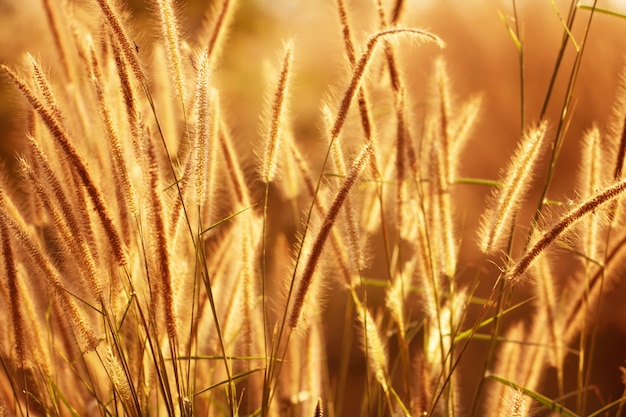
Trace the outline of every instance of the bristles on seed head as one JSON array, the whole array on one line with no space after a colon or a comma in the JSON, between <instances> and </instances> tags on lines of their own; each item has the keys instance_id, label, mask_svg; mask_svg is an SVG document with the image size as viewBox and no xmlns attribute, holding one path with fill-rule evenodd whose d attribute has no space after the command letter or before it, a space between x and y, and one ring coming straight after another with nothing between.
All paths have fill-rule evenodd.
<instances>
[{"instance_id":1,"label":"bristles on seed head","mask_svg":"<svg viewBox=\"0 0 626 417\"><path fill-rule=\"evenodd\" d=\"M618 85L616 102L613 106L612 117L608 129L608 139L609 145L606 147L612 150L611 154L617 154L614 164L614 171L613 176L616 180L622 177L624 166L624 160L626 156L626 64L622 71Z\"/></svg>"},{"instance_id":2,"label":"bristles on seed head","mask_svg":"<svg viewBox=\"0 0 626 417\"><path fill-rule=\"evenodd\" d=\"M21 300L20 289L17 267L14 255L14 251L10 236L5 222L0 222L0 230L2 261L4 268L4 272L6 275L6 284L8 288L9 307L13 331L17 363L23 368L26 363L26 338L25 331L28 327L25 322L22 308L20 304ZM4 197L0 194L0 205Z\"/></svg>"},{"instance_id":3,"label":"bristles on seed head","mask_svg":"<svg viewBox=\"0 0 626 417\"><path fill-rule=\"evenodd\" d=\"M137 56L134 44L124 29L119 13L111 4L110 0L96 0L107 22L116 41L119 42L120 47L134 74L138 81L142 83L145 81L139 60Z\"/></svg>"},{"instance_id":4,"label":"bristles on seed head","mask_svg":"<svg viewBox=\"0 0 626 417\"><path fill-rule=\"evenodd\" d=\"M293 61L293 42L288 42L286 46L277 87L272 100L270 121L270 125L266 135L266 139L261 176L263 181L267 183L273 182L276 176L279 149L282 132L284 128L286 115L286 99L289 93L289 82L291 74L291 69Z\"/></svg>"},{"instance_id":5,"label":"bristles on seed head","mask_svg":"<svg viewBox=\"0 0 626 417\"><path fill-rule=\"evenodd\" d=\"M207 11L205 20L211 20L212 25L213 27L210 34L206 35L208 39L207 47L208 55L211 59L214 62L218 60L224 44L223 40L225 36L226 28L231 22L235 7L238 2L233 0L223 0L218 11L211 6ZM208 27L209 23L204 23L203 26Z\"/></svg>"},{"instance_id":6,"label":"bristles on seed head","mask_svg":"<svg viewBox=\"0 0 626 417\"><path fill-rule=\"evenodd\" d=\"M526 398L520 389L515 389L509 387L506 392L503 401L503 405L499 415L502 417L524 417L528 416L528 408L526 402Z\"/></svg>"},{"instance_id":7,"label":"bristles on seed head","mask_svg":"<svg viewBox=\"0 0 626 417\"><path fill-rule=\"evenodd\" d=\"M171 0L156 0L156 2L161 22L162 35L166 46L167 56L172 76L175 82L176 92L178 99L184 108L186 97L186 91L182 59L180 49L180 43L179 30Z\"/></svg>"},{"instance_id":8,"label":"bristles on seed head","mask_svg":"<svg viewBox=\"0 0 626 417\"><path fill-rule=\"evenodd\" d=\"M389 390L387 371L387 357L385 345L381 337L376 324L370 312L359 303L357 303L357 316L363 330L363 344L366 355L368 359L368 363L371 371L385 392Z\"/></svg>"},{"instance_id":9,"label":"bristles on seed head","mask_svg":"<svg viewBox=\"0 0 626 417\"><path fill-rule=\"evenodd\" d=\"M479 245L483 253L491 253L500 248L506 240L507 233L510 229L514 218L522 203L524 198L532 183L532 177L546 142L545 138L547 129L547 123L543 122L538 126L530 130L525 134L508 166L506 173L501 180L503 186L493 192L489 206L481 218L481 226L479 234Z\"/></svg>"},{"instance_id":10,"label":"bristles on seed head","mask_svg":"<svg viewBox=\"0 0 626 417\"><path fill-rule=\"evenodd\" d=\"M547 247L568 230L586 215L595 211L604 204L613 200L620 196L626 189L626 180L621 180L608 187L576 206L567 213L557 222L550 228L543 233L540 237L512 267L507 275L508 279L514 280L519 279L526 272L533 262Z\"/></svg>"},{"instance_id":11,"label":"bristles on seed head","mask_svg":"<svg viewBox=\"0 0 626 417\"><path fill-rule=\"evenodd\" d=\"M337 138L347 118L348 111L354 98L360 90L361 83L364 77L366 70L370 63L376 47L379 41L398 37L402 35L409 35L415 40L434 42L442 48L446 45L440 38L427 32L413 29L390 29L376 33L369 39L364 51L356 62L353 71L351 80L341 102L335 121L331 130L331 143Z\"/></svg>"},{"instance_id":12,"label":"bristles on seed head","mask_svg":"<svg viewBox=\"0 0 626 417\"><path fill-rule=\"evenodd\" d=\"M581 163L578 178L578 186L580 198L589 198L605 185L608 179L612 177L614 173L609 173L607 168L611 168L611 162L605 159L602 150L607 145L602 143L602 137L598 128L595 126L583 135ZM582 252L588 259L600 262L604 246L606 242L600 236L603 224L609 217L607 210L601 210L593 213L582 221L577 230L578 243L582 248Z\"/></svg>"},{"instance_id":13,"label":"bristles on seed head","mask_svg":"<svg viewBox=\"0 0 626 417\"><path fill-rule=\"evenodd\" d=\"M351 189L359 177L372 156L373 152L371 147L368 143L355 159L352 166L341 187L338 191L327 213L322 222L321 228L312 246L311 252L306 261L298 289L294 301L289 321L291 329L296 328L298 323L317 264L321 256L323 248L341 208L343 205Z\"/></svg>"},{"instance_id":14,"label":"bristles on seed head","mask_svg":"<svg viewBox=\"0 0 626 417\"><path fill-rule=\"evenodd\" d=\"M413 269L413 265L404 265L402 270L395 275L392 283L388 288L386 295L386 305L393 319L398 327L398 330L402 339L405 339L406 329L404 316L405 312L405 302L409 289L409 281L407 278Z\"/></svg>"}]
</instances>

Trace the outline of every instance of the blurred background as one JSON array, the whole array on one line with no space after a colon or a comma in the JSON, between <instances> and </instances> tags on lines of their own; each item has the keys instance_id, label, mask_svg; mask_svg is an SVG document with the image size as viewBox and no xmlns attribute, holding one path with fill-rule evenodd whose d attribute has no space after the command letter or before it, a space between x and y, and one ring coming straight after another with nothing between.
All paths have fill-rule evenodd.
<instances>
[{"instance_id":1,"label":"blurred background","mask_svg":"<svg viewBox=\"0 0 626 417\"><path fill-rule=\"evenodd\" d=\"M462 176L495 179L515 148L521 132L519 54L499 14L513 24L511 1L489 0L407 0L400 26L414 27L429 30L444 39L448 47L444 50L403 41L397 44L405 84L411 92L412 104L418 110L425 102L434 59L441 54L446 59L455 97L462 102L478 94L483 94L483 109L461 167ZM266 62L275 63L281 52L284 40L292 37L295 42L295 84L291 101L293 128L298 141L311 147L322 146L320 108L323 99L334 103L345 87L348 77L335 1L329 0L240 0L236 10L217 72L225 113L241 147L259 142L260 121L266 90L263 66ZM599 14L594 17L575 93L572 119L549 196L553 200L575 199L573 187L577 171L582 133L596 123L602 128L611 118L611 111L626 59L626 19ZM563 33L562 23L550 0L519 0L517 4L518 20L524 45L526 113L527 124L537 120L551 76ZM41 0L0 0L0 62L13 66L21 66L26 51L41 59L54 78L56 58ZM598 404L618 398L624 390L619 371L626 359L626 282L626 277L605 298L592 380L601 394ZM5 76L0 76L0 153L10 170L11 162L19 151L25 128L23 102ZM464 219L463 230L473 233L464 237L460 264L468 267L468 276L472 274L471 266L479 258L473 235L488 189L465 185L458 189L459 217ZM153 10L146 1L129 0L126 9L136 27L133 33L140 50L149 52L154 33ZM347 0L359 47L377 27L375 0ZM215 1L189 0L180 3L179 17L185 28L185 36L192 46L207 12L216 7ZM558 118L573 56L571 43L548 110L548 119L554 124ZM573 35L579 41L590 12L578 9ZM626 14L626 2L599 0L597 6ZM328 311L342 314L342 294L336 299L328 298ZM554 1L563 20L567 15L570 1ZM330 327L327 336L330 345L341 337ZM467 355L479 355L484 346L474 343ZM463 371L469 382L476 373ZM67 0L70 4L81 5L84 0ZM536 192L531 199L535 206L538 196ZM355 373L364 368L357 364Z\"/></svg>"}]
</instances>

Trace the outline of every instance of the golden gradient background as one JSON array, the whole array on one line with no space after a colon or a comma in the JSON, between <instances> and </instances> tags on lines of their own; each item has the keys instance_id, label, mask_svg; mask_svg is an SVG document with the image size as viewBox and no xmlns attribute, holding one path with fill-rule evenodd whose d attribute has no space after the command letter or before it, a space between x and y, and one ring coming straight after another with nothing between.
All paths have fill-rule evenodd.
<instances>
[{"instance_id":1,"label":"golden gradient background","mask_svg":"<svg viewBox=\"0 0 626 417\"><path fill-rule=\"evenodd\" d=\"M333 0L241 0L228 36L217 75L227 118L243 148L259 142L260 118L265 92L263 62L275 62L281 51L284 39L295 39L295 84L291 101L294 133L299 141L311 147L323 146L319 111L322 100L334 100L342 91L348 79L339 24ZM497 11L510 18L512 14L511 2L491 0L462 1L458 0L408 1L401 25L430 30L448 42L444 51L403 41L398 44L404 80L410 90L415 111L425 104L429 77L435 56L444 55L453 83L453 91L460 101L477 94L484 94L481 116L461 166L463 176L495 179L514 149L521 132L520 113L519 61L516 49ZM573 188L578 167L579 147L583 132L595 123L603 128L610 118L622 69L626 61L626 19L597 14L591 28L574 100L574 113L549 196L553 200L575 199ZM538 117L562 37L562 25L549 0L518 0L518 11L525 49L526 119L530 123ZM41 59L54 77L56 58L41 3L37 0L0 0L0 62L19 66L26 50ZM620 397L624 389L618 367L626 363L626 279L624 275L621 284L605 296L592 383L598 386L603 398L592 406ZM0 150L10 170L11 161L19 150L25 123L22 101L3 75L0 79ZM479 260L474 233L488 190L475 186L460 186L458 192L458 214L463 220L463 239L460 263L467 271L467 279L474 271L471 267ZM361 46L376 27L375 1L353 0L348 2L357 40ZM127 8L136 24L136 44L148 54L152 37L151 10L143 1L130 1ZM211 1L189 1L181 5L180 18L186 28L186 36L192 42ZM573 56L570 43L548 115L554 129ZM462 364L461 380L468 380L464 388L471 396L477 371L468 366L486 347L475 341ZM589 12L579 9L574 35L579 41ZM334 314L342 314L342 295L327 300L328 310ZM327 336L332 367L332 346L339 338L338 331L329 326ZM625 5L599 1L597 5L626 13ZM569 1L557 1L560 12L566 17ZM538 195L534 193L529 207L536 205ZM575 365L576 359L570 355L568 365ZM68 0L76 5L84 2ZM356 373L364 367L358 364Z\"/></svg>"}]
</instances>

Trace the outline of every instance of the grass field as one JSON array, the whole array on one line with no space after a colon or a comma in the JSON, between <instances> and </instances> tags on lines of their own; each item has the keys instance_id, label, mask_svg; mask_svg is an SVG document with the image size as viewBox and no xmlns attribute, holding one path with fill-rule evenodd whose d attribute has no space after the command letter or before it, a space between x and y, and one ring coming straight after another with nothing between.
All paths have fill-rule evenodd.
<instances>
[{"instance_id":1,"label":"grass field","mask_svg":"<svg viewBox=\"0 0 626 417\"><path fill-rule=\"evenodd\" d=\"M623 168L626 151L626 23L620 3L457 1L283 1L143 2L44 0L21 3L2 2L0 115L4 167L0 189L0 364L0 416L236 416L536 416L621 416L626 399L625 215L622 194L626 187Z\"/></svg>"}]
</instances>

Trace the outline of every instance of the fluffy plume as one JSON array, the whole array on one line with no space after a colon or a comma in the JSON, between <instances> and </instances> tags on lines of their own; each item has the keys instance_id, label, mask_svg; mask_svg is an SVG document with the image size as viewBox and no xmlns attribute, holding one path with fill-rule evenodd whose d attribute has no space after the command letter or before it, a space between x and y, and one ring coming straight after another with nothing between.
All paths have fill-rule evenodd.
<instances>
[{"instance_id":1,"label":"fluffy plume","mask_svg":"<svg viewBox=\"0 0 626 417\"><path fill-rule=\"evenodd\" d=\"M547 128L547 123L543 122L537 127L530 130L525 134L508 166L505 174L501 180L502 186L492 194L490 206L482 217L482 225L479 240L480 249L485 253L490 253L501 248L517 212L532 183L532 176L542 151Z\"/></svg>"}]
</instances>

